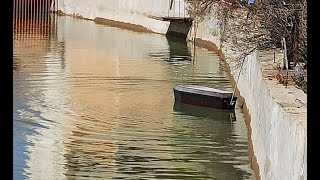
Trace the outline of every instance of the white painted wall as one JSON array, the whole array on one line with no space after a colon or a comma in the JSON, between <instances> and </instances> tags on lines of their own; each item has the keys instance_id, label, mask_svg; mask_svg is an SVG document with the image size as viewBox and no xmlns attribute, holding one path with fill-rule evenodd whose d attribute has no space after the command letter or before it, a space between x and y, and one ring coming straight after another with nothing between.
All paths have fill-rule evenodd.
<instances>
[{"instance_id":1,"label":"white painted wall","mask_svg":"<svg viewBox=\"0 0 320 180\"><path fill-rule=\"evenodd\" d=\"M243 74L240 75L238 86L240 93L245 99L251 115L252 141L253 142L254 154L256 155L259 166L262 179L286 179L290 180L297 179L307 179L306 169L307 161L306 157L307 130L305 126L301 125L297 120L292 118L287 112L285 112L271 95L272 89L268 88L266 83L262 76L260 63L257 59L257 54L255 53L248 57L244 65ZM287 98L291 98L289 95Z\"/></svg>"},{"instance_id":2,"label":"white painted wall","mask_svg":"<svg viewBox=\"0 0 320 180\"><path fill-rule=\"evenodd\" d=\"M146 15L161 16L167 16L168 14L169 0L85 0L87 1L79 0L60 0L58 9L63 12L70 15L80 15L85 18L93 20L97 17L103 18L116 21L139 25L141 25L157 33L165 34L169 26L169 22L165 22L147 17Z\"/></svg>"},{"instance_id":3,"label":"white painted wall","mask_svg":"<svg viewBox=\"0 0 320 180\"><path fill-rule=\"evenodd\" d=\"M247 106L251 115L252 140L254 152L260 169L260 176L262 180L266 179L293 180L307 179L307 132L306 123L301 123L279 105L278 100L274 98L273 94L278 89L272 89L270 85L262 78L261 65L258 59L258 53L256 52L247 57L238 84L241 96L245 98ZM143 26L155 32L165 34L169 25L168 23L153 19L144 16L145 13L153 15L162 15L166 16L168 13L169 0L89 0L85 1L79 0L60 0L59 9L66 14L73 14L80 15L86 18L92 19L99 17ZM219 47L219 33L217 20L212 17L206 17L204 21L200 23L197 33L198 38L212 42ZM230 66L234 65L235 53L227 46L222 48L222 50ZM238 70L232 69L231 73L236 80L238 75ZM193 34L191 30L188 37L191 40ZM306 116L304 117L306 122Z\"/></svg>"},{"instance_id":4,"label":"white painted wall","mask_svg":"<svg viewBox=\"0 0 320 180\"><path fill-rule=\"evenodd\" d=\"M267 81L262 77L261 64L258 58L258 51L248 56L243 66L239 81L237 85L241 95L244 97L251 116L252 140L254 152L259 166L261 179L274 180L272 179L290 180L307 179L307 132L306 123L301 123L301 119L306 122L306 113L302 114L305 116L294 119L291 114L286 111L277 103L281 101L274 96L282 85L277 85L277 87L273 87L274 85ZM199 28L197 32L197 38L212 42L219 47L220 42L217 21L207 16L204 21L199 24ZM237 52L232 51L230 47L226 46L221 49L230 67L234 66ZM231 69L231 73L235 80L238 78L239 70L235 69ZM288 94L286 98L295 98ZM190 32L189 38L193 37ZM306 99L305 93L303 98Z\"/></svg>"}]
</instances>

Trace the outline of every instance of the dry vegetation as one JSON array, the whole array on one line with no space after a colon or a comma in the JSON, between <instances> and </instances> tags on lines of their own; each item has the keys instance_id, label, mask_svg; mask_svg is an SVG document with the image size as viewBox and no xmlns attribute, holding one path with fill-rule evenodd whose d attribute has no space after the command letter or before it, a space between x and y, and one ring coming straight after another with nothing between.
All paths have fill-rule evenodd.
<instances>
[{"instance_id":1,"label":"dry vegetation","mask_svg":"<svg viewBox=\"0 0 320 180\"><path fill-rule=\"evenodd\" d=\"M188 4L188 8L189 14L193 17L196 29L198 23L202 21L206 15L214 15L219 21L221 42L220 47L221 48L226 44L235 51L241 53L238 57L239 66L243 62L246 56L252 52L258 50L263 51L277 48L281 48L284 53L284 68L293 69L298 63L305 70L307 66L307 4L306 0L257 0L252 4L248 4L248 1L234 0L186 0ZM296 84L303 84L303 88L306 93L306 79L304 79L305 82L296 82Z\"/></svg>"}]
</instances>

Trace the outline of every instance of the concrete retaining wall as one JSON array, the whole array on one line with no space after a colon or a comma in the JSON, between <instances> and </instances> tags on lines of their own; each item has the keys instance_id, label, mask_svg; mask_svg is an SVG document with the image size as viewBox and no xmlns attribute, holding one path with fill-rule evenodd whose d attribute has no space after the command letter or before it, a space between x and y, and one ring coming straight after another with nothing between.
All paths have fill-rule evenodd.
<instances>
[{"instance_id":1,"label":"concrete retaining wall","mask_svg":"<svg viewBox=\"0 0 320 180\"><path fill-rule=\"evenodd\" d=\"M279 89L273 90L263 77L261 70L261 64L258 58L258 53L256 52L247 57L237 86L241 96L245 98L246 105L251 116L251 126L252 132L251 137L254 151L259 167L261 179L297 180L303 179L307 179L307 131L306 124L294 119L292 115L285 110L273 96L274 92ZM59 10L70 15L76 15L93 20L98 17L133 24L140 25L157 33L165 34L169 26L169 23L150 18L146 14L164 16L168 14L169 0L89 0L85 1L81 0L59 0ZM200 23L197 32L197 38L213 43L219 48L220 46L219 30L217 20L212 17L206 17L204 21ZM221 49L227 62L231 67L235 64L236 52L233 52L230 47L226 46ZM238 69L231 69L231 74L236 81L238 76ZM188 38L192 39L193 31L189 32ZM306 116L304 117L306 122Z\"/></svg>"},{"instance_id":2,"label":"concrete retaining wall","mask_svg":"<svg viewBox=\"0 0 320 180\"><path fill-rule=\"evenodd\" d=\"M168 14L167 10L170 3L166 0L103 0L88 0L84 1L82 0L60 0L58 9L65 13L69 15L76 15L81 16L85 18L93 20L98 17L116 21L139 25L143 26L152 31L158 33L165 34L169 26L169 22L161 21L147 17L146 15L155 15L164 16Z\"/></svg>"},{"instance_id":3,"label":"concrete retaining wall","mask_svg":"<svg viewBox=\"0 0 320 180\"><path fill-rule=\"evenodd\" d=\"M280 102L297 98L291 94L296 91L301 94L302 90L291 88L291 91L285 89L283 85L269 82L262 75L262 66L259 59L259 52L254 52L245 59L237 86L240 92L240 95L244 98L251 117L250 127L251 125L251 136L253 147L255 157L256 156L259 167L260 178L269 180L273 179L290 180L307 179L307 144L306 107L302 107L297 112L291 112L284 108ZM199 24L199 28L197 32L197 38L214 43L219 47L220 44L218 26L217 21L211 17L206 17L204 21ZM230 67L235 66L236 55L240 53L232 51L230 47L225 46L220 49ZM239 70L231 67L231 73L235 81L238 78ZM275 94L279 94L280 90L284 97L275 96ZM302 99L306 100L306 94L302 93ZM300 111L302 112L302 116L294 116Z\"/></svg>"}]
</instances>

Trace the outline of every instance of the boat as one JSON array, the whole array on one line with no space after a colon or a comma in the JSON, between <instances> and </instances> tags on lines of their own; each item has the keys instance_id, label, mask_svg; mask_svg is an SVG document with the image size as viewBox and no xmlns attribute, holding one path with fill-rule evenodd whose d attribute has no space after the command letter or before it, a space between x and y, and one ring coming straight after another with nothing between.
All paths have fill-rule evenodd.
<instances>
[{"instance_id":1,"label":"boat","mask_svg":"<svg viewBox=\"0 0 320 180\"><path fill-rule=\"evenodd\" d=\"M172 89L174 90L175 101L186 104L209 107L220 109L234 109L235 107L236 101L237 99L232 92L225 91L209 87L194 85L178 85Z\"/></svg>"}]
</instances>

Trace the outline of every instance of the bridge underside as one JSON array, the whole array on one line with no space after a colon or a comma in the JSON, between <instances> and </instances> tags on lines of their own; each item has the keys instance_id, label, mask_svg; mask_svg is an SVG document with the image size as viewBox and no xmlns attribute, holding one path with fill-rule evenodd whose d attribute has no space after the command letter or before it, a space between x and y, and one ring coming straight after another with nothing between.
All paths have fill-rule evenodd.
<instances>
[{"instance_id":1,"label":"bridge underside","mask_svg":"<svg viewBox=\"0 0 320 180\"><path fill-rule=\"evenodd\" d=\"M161 17L163 21L168 21L173 22L171 21L182 22L187 22L191 21L192 23L193 19L190 17L172 17L164 16L166 17Z\"/></svg>"},{"instance_id":2,"label":"bridge underside","mask_svg":"<svg viewBox=\"0 0 320 180\"><path fill-rule=\"evenodd\" d=\"M170 23L169 27L167 31L166 36L172 36L177 37L186 38L192 25L192 23L193 19L189 17L162 17L162 20L165 21L169 21Z\"/></svg>"}]
</instances>

